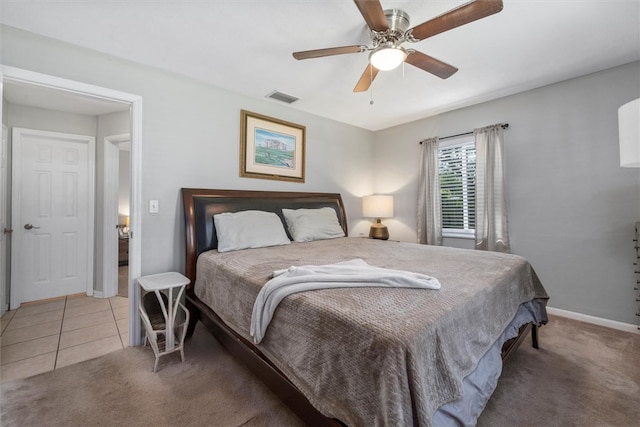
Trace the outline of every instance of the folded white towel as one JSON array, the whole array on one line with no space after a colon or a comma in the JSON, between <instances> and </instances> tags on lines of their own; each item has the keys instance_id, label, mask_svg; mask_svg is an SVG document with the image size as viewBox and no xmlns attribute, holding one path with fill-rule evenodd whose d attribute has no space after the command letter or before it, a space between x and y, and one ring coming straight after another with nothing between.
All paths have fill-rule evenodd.
<instances>
[{"instance_id":1,"label":"folded white towel","mask_svg":"<svg viewBox=\"0 0 640 427\"><path fill-rule=\"evenodd\" d=\"M287 269L274 271L273 278L266 283L259 293L254 304L252 315L250 333L257 345L264 337L266 330L279 303L290 294L304 291L331 288L358 287L397 287L431 289L440 289L441 286L437 279L427 275L405 271L382 268L369 265L361 259L355 259L334 264L315 266L292 266Z\"/></svg>"}]
</instances>

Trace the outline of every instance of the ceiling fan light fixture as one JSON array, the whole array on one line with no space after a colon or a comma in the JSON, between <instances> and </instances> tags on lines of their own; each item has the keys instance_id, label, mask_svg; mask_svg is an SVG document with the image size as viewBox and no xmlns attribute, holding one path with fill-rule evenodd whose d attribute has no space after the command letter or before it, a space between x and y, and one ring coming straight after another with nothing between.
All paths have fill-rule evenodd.
<instances>
[{"instance_id":1,"label":"ceiling fan light fixture","mask_svg":"<svg viewBox=\"0 0 640 427\"><path fill-rule=\"evenodd\" d=\"M409 14L399 9L391 9L383 10L380 0L353 0L371 33L371 45L354 45L294 52L293 57L298 60L346 54L369 52L369 62L353 90L355 92L363 92L368 90L380 70L391 70L406 62L411 65L445 80L458 71L457 68L416 50L403 48L401 44L417 42L500 12L503 7L503 0L472 0L411 28Z\"/></svg>"},{"instance_id":2,"label":"ceiling fan light fixture","mask_svg":"<svg viewBox=\"0 0 640 427\"><path fill-rule=\"evenodd\" d=\"M384 71L392 70L397 67L402 63L403 63L407 56L407 52L402 46L386 45L378 47L371 52L369 56L369 60L372 66L379 70Z\"/></svg>"}]
</instances>

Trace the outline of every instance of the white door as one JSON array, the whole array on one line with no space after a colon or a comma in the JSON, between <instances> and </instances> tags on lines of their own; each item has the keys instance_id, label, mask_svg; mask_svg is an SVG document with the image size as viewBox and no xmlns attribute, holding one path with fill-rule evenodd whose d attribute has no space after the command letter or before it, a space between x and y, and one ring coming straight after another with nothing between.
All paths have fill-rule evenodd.
<instances>
[{"instance_id":1,"label":"white door","mask_svg":"<svg viewBox=\"0 0 640 427\"><path fill-rule=\"evenodd\" d=\"M12 250L11 307L18 308L19 303L79 293L93 294L93 223L94 161L95 137L15 128L12 134Z\"/></svg>"}]
</instances>

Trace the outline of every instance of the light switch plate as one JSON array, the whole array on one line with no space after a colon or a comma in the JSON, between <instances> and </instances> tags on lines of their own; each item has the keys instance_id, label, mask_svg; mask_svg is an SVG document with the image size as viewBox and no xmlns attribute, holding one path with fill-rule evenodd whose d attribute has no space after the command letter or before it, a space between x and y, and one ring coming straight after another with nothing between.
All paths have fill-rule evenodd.
<instances>
[{"instance_id":1,"label":"light switch plate","mask_svg":"<svg viewBox=\"0 0 640 427\"><path fill-rule=\"evenodd\" d=\"M159 204L158 200L150 200L149 203L149 213L154 214L158 213L159 211Z\"/></svg>"}]
</instances>

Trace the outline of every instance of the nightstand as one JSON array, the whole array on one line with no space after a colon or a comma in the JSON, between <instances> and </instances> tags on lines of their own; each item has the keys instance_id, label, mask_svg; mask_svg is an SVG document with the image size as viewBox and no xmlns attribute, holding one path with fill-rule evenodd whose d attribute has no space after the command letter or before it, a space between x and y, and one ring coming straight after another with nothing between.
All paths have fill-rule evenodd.
<instances>
[{"instance_id":1,"label":"nightstand","mask_svg":"<svg viewBox=\"0 0 640 427\"><path fill-rule=\"evenodd\" d=\"M129 255L129 237L119 237L118 242L118 266L124 266L128 265Z\"/></svg>"},{"instance_id":2,"label":"nightstand","mask_svg":"<svg viewBox=\"0 0 640 427\"><path fill-rule=\"evenodd\" d=\"M142 289L147 292L141 299L139 310L145 331L145 344L149 342L155 354L155 362L153 370L155 373L160 357L180 350L182 362L184 359L184 341L190 316L188 310L180 301L186 286L191 281L181 274L176 272L164 273L139 277L138 282ZM174 290L178 292L174 300Z\"/></svg>"}]
</instances>

